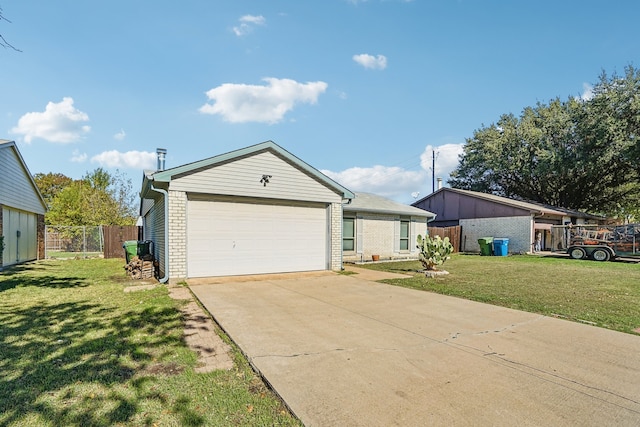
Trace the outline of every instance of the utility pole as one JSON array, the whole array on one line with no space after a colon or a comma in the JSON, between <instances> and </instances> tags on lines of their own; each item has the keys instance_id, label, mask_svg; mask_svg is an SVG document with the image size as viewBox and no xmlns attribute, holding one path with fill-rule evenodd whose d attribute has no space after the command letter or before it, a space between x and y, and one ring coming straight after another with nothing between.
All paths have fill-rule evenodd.
<instances>
[{"instance_id":1,"label":"utility pole","mask_svg":"<svg viewBox=\"0 0 640 427\"><path fill-rule=\"evenodd\" d=\"M432 150L432 193L436 192L435 191L435 158L436 154L435 150Z\"/></svg>"}]
</instances>

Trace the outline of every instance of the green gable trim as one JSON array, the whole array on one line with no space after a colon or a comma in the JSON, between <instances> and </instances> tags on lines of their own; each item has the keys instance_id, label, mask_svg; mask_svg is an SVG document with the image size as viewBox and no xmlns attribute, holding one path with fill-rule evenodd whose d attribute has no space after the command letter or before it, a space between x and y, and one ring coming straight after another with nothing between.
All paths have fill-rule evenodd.
<instances>
[{"instance_id":1,"label":"green gable trim","mask_svg":"<svg viewBox=\"0 0 640 427\"><path fill-rule=\"evenodd\" d=\"M213 166L245 157L264 151L271 151L273 152L298 168L341 195L343 199L351 199L355 198L355 194L316 169L284 149L272 141L267 141L258 144L198 161L162 171L158 171L149 175L149 179L155 182L169 182L175 177L191 173L200 169L205 169Z\"/></svg>"}]
</instances>

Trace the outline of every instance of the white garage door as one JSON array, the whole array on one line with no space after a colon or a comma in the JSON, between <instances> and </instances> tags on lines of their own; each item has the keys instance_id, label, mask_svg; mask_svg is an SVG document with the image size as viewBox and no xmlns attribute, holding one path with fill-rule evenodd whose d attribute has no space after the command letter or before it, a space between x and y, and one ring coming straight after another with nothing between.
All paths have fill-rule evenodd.
<instances>
[{"instance_id":1,"label":"white garage door","mask_svg":"<svg viewBox=\"0 0 640 427\"><path fill-rule=\"evenodd\" d=\"M188 205L187 242L187 255L188 277L198 277L322 270L328 269L327 243L328 239L328 221L327 208L323 206L305 206L190 200Z\"/></svg>"}]
</instances>

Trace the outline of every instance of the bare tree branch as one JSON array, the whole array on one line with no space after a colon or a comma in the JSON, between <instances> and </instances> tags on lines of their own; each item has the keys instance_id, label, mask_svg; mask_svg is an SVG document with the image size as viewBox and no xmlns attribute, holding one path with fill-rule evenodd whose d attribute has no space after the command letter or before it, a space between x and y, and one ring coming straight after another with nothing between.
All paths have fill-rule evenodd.
<instances>
[{"instance_id":1,"label":"bare tree branch","mask_svg":"<svg viewBox=\"0 0 640 427\"><path fill-rule=\"evenodd\" d=\"M14 46L6 40L2 34L0 34L0 46L4 48L9 48L13 50L18 52L22 52L22 51ZM0 21L5 21L9 23L11 23L11 21L6 18L3 14L2 12L2 8L0 6Z\"/></svg>"}]
</instances>

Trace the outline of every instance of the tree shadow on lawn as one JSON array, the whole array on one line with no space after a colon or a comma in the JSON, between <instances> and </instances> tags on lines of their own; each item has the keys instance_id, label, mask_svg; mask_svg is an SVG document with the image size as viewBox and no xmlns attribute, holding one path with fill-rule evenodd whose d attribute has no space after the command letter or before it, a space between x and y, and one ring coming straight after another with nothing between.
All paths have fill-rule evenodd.
<instances>
[{"instance_id":1,"label":"tree shadow on lawn","mask_svg":"<svg viewBox=\"0 0 640 427\"><path fill-rule=\"evenodd\" d=\"M102 426L129 422L138 412L143 401L153 401L163 406L169 397L152 389L147 383L153 381L153 377L147 375L149 366L163 359L162 351L182 345L182 337L174 332L181 329L182 322L180 312L172 307L155 307L135 308L115 313L111 308L88 301L69 302L27 306L18 302L9 303L0 301L0 426L18 424L27 419L45 420L51 425L60 427L69 425ZM188 415L188 405L183 403L174 410L184 408L182 416ZM199 425L196 419L191 425Z\"/></svg>"},{"instance_id":2,"label":"tree shadow on lawn","mask_svg":"<svg viewBox=\"0 0 640 427\"><path fill-rule=\"evenodd\" d=\"M19 287L27 286L46 287L58 289L67 288L85 287L89 285L84 279L76 277L63 277L47 274L39 276L30 273L37 271L41 272L51 270L51 268L46 266L40 266L36 264L24 264L7 268L0 273L0 292Z\"/></svg>"}]
</instances>

